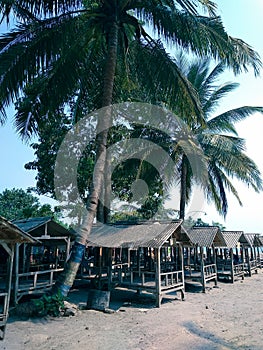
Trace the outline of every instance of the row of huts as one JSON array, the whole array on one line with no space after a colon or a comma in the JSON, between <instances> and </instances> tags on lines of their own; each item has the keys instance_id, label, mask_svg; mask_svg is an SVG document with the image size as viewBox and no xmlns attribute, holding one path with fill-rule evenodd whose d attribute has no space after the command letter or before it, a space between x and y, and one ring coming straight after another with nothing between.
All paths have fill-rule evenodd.
<instances>
[{"instance_id":1,"label":"row of huts","mask_svg":"<svg viewBox=\"0 0 263 350\"><path fill-rule=\"evenodd\" d=\"M135 224L124 223L104 225L95 224L93 228L87 244L86 252L79 270L78 278L87 281L91 281L100 289L110 290L117 287L122 287L153 294L156 301L156 306L160 306L164 294L172 292L180 292L183 300L186 286L191 284L200 285L204 293L208 282L217 283L218 279L233 282L237 279L249 276L260 269L263 262L262 258L263 240L259 234L246 234L241 231L222 231L216 226L185 228L181 219L170 222L142 222ZM3 338L10 299L15 305L22 298L32 294L44 293L51 288L69 256L72 243L75 235L50 217L26 219L9 222L0 216L0 298L1 302L0 317L0 328Z\"/></svg>"}]
</instances>

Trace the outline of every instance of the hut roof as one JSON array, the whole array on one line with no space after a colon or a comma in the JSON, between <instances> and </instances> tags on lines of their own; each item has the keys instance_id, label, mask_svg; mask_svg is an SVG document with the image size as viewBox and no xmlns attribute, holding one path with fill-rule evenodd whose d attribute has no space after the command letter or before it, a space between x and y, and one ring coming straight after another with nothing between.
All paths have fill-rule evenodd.
<instances>
[{"instance_id":1,"label":"hut roof","mask_svg":"<svg viewBox=\"0 0 263 350\"><path fill-rule=\"evenodd\" d=\"M73 236L73 233L72 233L67 229L63 226L55 221L52 217L34 217L36 218L31 218L18 220L14 220L13 223L17 225L19 228L26 232L31 234L33 237L37 237L42 239L50 237L64 237Z\"/></svg>"},{"instance_id":2,"label":"hut roof","mask_svg":"<svg viewBox=\"0 0 263 350\"><path fill-rule=\"evenodd\" d=\"M243 231L223 231L222 234L226 244L225 247L230 248L235 248L239 243L240 239L241 235L242 237Z\"/></svg>"},{"instance_id":3,"label":"hut roof","mask_svg":"<svg viewBox=\"0 0 263 350\"><path fill-rule=\"evenodd\" d=\"M20 243L28 242L33 243L37 243L37 240L35 239L29 234L25 232L20 228L13 223L9 221L1 216L0 217L0 243L5 243L9 244Z\"/></svg>"},{"instance_id":4,"label":"hut roof","mask_svg":"<svg viewBox=\"0 0 263 350\"><path fill-rule=\"evenodd\" d=\"M240 238L240 243L241 243L246 246L253 247L257 246L261 246L261 241L259 237L259 234L251 233L243 233L241 237Z\"/></svg>"},{"instance_id":5,"label":"hut roof","mask_svg":"<svg viewBox=\"0 0 263 350\"><path fill-rule=\"evenodd\" d=\"M162 246L169 238L173 238L178 242L190 242L186 232L182 226L182 219L168 223L156 222L151 223L147 222L134 224L120 224L98 225L94 225L88 240L88 246L98 246L115 248L120 247L134 249L141 247L158 248Z\"/></svg>"},{"instance_id":6,"label":"hut roof","mask_svg":"<svg viewBox=\"0 0 263 350\"><path fill-rule=\"evenodd\" d=\"M195 244L202 247L211 247L212 245L217 246L225 246L225 242L221 231L218 226L208 226L200 227L202 226L198 227L193 227L189 230L188 231L188 235L191 241Z\"/></svg>"}]
</instances>

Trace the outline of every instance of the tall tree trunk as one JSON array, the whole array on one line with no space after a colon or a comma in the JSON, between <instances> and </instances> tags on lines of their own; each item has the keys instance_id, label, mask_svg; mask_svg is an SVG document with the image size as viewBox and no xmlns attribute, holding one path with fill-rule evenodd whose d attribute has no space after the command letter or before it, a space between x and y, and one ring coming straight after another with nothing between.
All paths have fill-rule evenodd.
<instances>
[{"instance_id":1,"label":"tall tree trunk","mask_svg":"<svg viewBox=\"0 0 263 350\"><path fill-rule=\"evenodd\" d=\"M186 157L187 156L183 155L182 160L181 172L180 195L180 207L179 218L184 220L185 216L186 199L187 183L186 185L187 174L187 170Z\"/></svg>"},{"instance_id":2,"label":"tall tree trunk","mask_svg":"<svg viewBox=\"0 0 263 350\"><path fill-rule=\"evenodd\" d=\"M111 160L108 153L107 152L106 158L104 176L104 219L104 223L109 223L110 221L110 215L111 195L111 177L110 164Z\"/></svg>"},{"instance_id":3,"label":"tall tree trunk","mask_svg":"<svg viewBox=\"0 0 263 350\"><path fill-rule=\"evenodd\" d=\"M108 131L111 125L111 107L114 81L117 57L118 37L118 26L115 20L109 32L108 41L108 53L105 64L104 85L102 99L102 107L110 106L106 110L103 118L98 119L97 129L99 132L97 133L96 164L93 175L94 181L87 207L87 214L82 225L79 229L68 261L63 272L59 277L52 291L54 293L60 292L66 297L74 281L86 247L86 242L91 231L92 227L97 211L100 192L102 188L104 179L104 172L106 161Z\"/></svg>"},{"instance_id":4,"label":"tall tree trunk","mask_svg":"<svg viewBox=\"0 0 263 350\"><path fill-rule=\"evenodd\" d=\"M110 221L110 215L111 195L111 181L110 162L111 160L109 155L107 151L106 157L106 160L104 168L104 181L103 186L101 189L100 198L104 200L103 201L99 201L97 211L97 220L102 223L109 223Z\"/></svg>"}]
</instances>

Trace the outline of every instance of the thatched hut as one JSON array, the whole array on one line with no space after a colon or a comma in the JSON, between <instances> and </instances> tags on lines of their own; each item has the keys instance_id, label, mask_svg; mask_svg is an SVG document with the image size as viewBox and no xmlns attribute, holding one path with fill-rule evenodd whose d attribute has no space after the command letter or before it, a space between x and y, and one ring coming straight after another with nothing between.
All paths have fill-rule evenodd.
<instances>
[{"instance_id":1,"label":"thatched hut","mask_svg":"<svg viewBox=\"0 0 263 350\"><path fill-rule=\"evenodd\" d=\"M101 285L106 284L108 289L116 287L123 287L141 292L147 292L153 294L156 300L156 306L160 307L163 295L167 293L180 291L183 300L184 293L183 244L190 244L189 238L182 226L182 220L168 222L170 223L158 222L150 222L134 224L126 224L94 225L88 243L88 249L92 249L93 253L93 261L87 269L88 276L94 276Z\"/></svg>"},{"instance_id":2,"label":"thatched hut","mask_svg":"<svg viewBox=\"0 0 263 350\"><path fill-rule=\"evenodd\" d=\"M216 249L217 257L217 271L218 279L225 280L230 280L232 283L239 278L244 279L245 272L244 267L244 258L242 252L240 241L241 236L243 235L243 231L224 231L222 232L225 244L222 246Z\"/></svg>"},{"instance_id":3,"label":"thatched hut","mask_svg":"<svg viewBox=\"0 0 263 350\"><path fill-rule=\"evenodd\" d=\"M224 240L222 234L220 230L217 226L207 226L205 227L193 227L187 231L189 237L193 245L192 247L185 247L186 252L185 273L186 282L190 284L200 283L204 293L208 282L213 281L216 286L217 282L217 275L216 258L215 247L217 247L224 244Z\"/></svg>"},{"instance_id":4,"label":"thatched hut","mask_svg":"<svg viewBox=\"0 0 263 350\"><path fill-rule=\"evenodd\" d=\"M246 274L251 277L251 276L254 271L256 274L261 267L261 265L260 253L259 249L261 245L261 240L260 242L259 234L251 233L243 233L240 238L240 243L242 247L242 251L244 264L245 274Z\"/></svg>"},{"instance_id":5,"label":"thatched hut","mask_svg":"<svg viewBox=\"0 0 263 350\"><path fill-rule=\"evenodd\" d=\"M5 331L8 314L11 291L13 266L15 250L16 245L19 244L31 243L32 244L37 242L35 239L12 223L0 216L0 250L1 262L0 287L0 298L1 302L0 317L0 340L3 340L4 338Z\"/></svg>"},{"instance_id":6,"label":"thatched hut","mask_svg":"<svg viewBox=\"0 0 263 350\"><path fill-rule=\"evenodd\" d=\"M15 253L14 290L14 302L16 303L24 296L31 294L41 294L50 289L55 282L57 275L64 269L64 265L69 255L71 242L73 235L69 230L62 225L58 223L51 217L38 217L13 221L20 229L28 233L38 241L38 244L22 243L17 244Z\"/></svg>"}]
</instances>

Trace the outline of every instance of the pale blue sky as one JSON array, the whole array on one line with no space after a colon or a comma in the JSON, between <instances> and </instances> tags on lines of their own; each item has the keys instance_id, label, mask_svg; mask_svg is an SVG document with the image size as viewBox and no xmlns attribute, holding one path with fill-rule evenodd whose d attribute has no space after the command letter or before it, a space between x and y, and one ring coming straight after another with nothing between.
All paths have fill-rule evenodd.
<instances>
[{"instance_id":1,"label":"pale blue sky","mask_svg":"<svg viewBox=\"0 0 263 350\"><path fill-rule=\"evenodd\" d=\"M261 0L217 0L219 12L222 17L225 27L231 36L239 37L251 45L260 55L263 60L263 43L262 39L263 25L263 1ZM246 232L263 232L263 224L262 220L263 212L262 208L263 200L263 193L257 194L252 190L243 185L238 185L239 193L244 207L240 207L234 198L230 198L229 203L229 211L225 223L228 229L240 229ZM250 72L237 77L229 73L226 80L234 81L240 83L240 86L224 100L221 109L228 109L244 105L263 106L263 87L262 70L261 77L255 78L253 72ZM240 137L246 138L247 149L247 153L256 163L263 174L263 159L262 155L263 143L263 115L259 114L255 114L244 121L239 123L237 127ZM206 208L208 215L202 217L203 220L216 218L222 222L224 221L217 216L214 210Z\"/></svg>"},{"instance_id":2,"label":"pale blue sky","mask_svg":"<svg viewBox=\"0 0 263 350\"><path fill-rule=\"evenodd\" d=\"M0 181L0 193L6 188L25 188L33 186L35 183L34 178L36 173L24 169L24 164L34 159L33 150L28 146L22 143L16 134L12 125L12 118L13 110L10 109L8 122L5 127L0 127L0 160L1 164ZM220 16L222 16L223 22L229 34L242 39L251 45L260 55L263 60L263 43L262 39L263 27L263 0L217 0ZM240 207L234 198L229 197L229 212L225 221L217 215L214 209L210 206L206 206L202 209L207 212L208 216L200 215L204 221L211 222L212 220L222 222L230 230L243 230L246 232L263 232L263 224L262 220L263 214L262 206L263 202L263 193L257 194L243 185L238 185L239 192L244 206ZM263 80L261 77L255 78L252 71L234 78L233 73L227 73L223 81L234 81L240 83L240 87L233 93L228 96L223 102L219 109L229 109L245 105L263 106ZM263 146L263 115L256 114L243 122L240 122L237 128L240 136L246 139L247 143L247 153L256 163L263 174L263 161L262 152Z\"/></svg>"}]
</instances>

